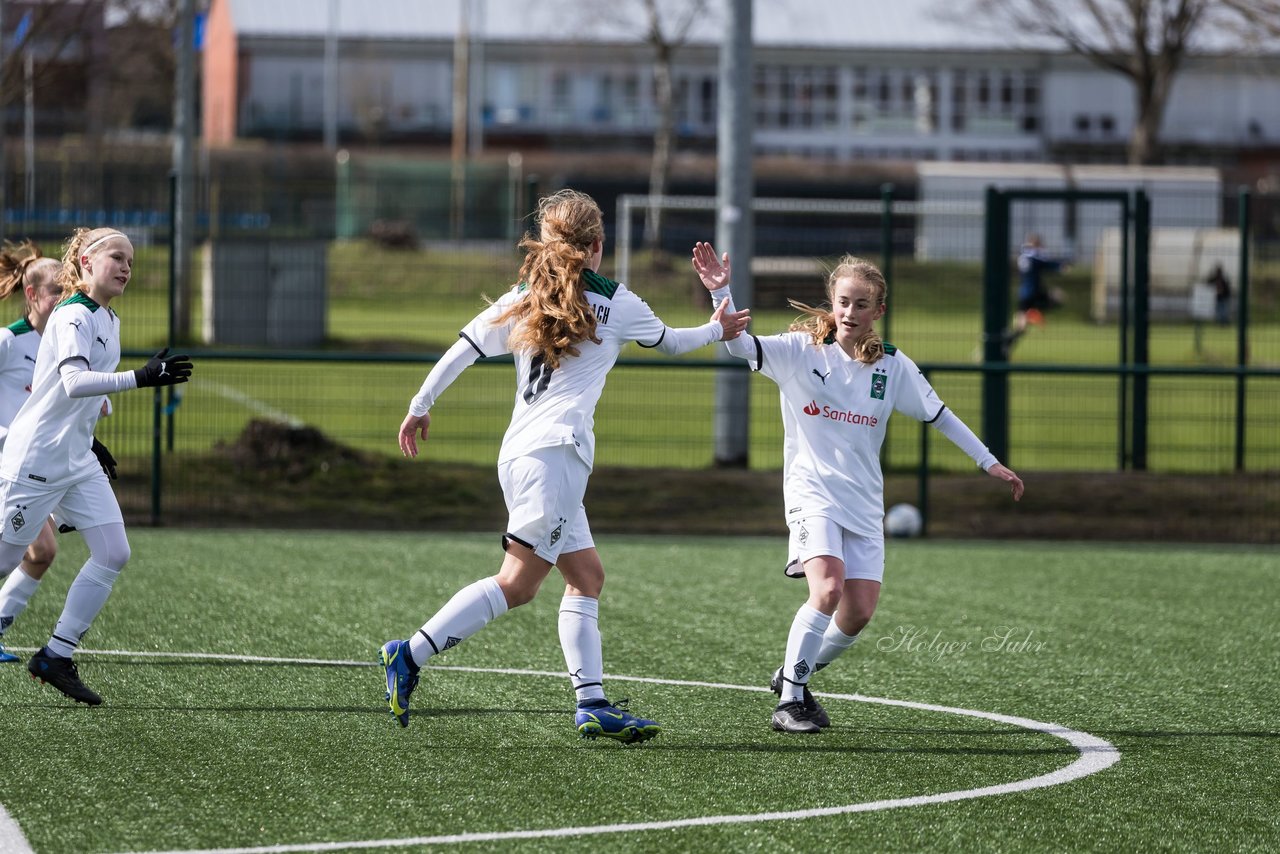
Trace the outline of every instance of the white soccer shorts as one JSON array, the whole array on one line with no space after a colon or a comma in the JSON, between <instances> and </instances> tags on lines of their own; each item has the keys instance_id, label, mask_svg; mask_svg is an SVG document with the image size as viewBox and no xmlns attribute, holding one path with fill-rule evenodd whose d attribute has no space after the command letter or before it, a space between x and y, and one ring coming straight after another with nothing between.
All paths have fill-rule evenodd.
<instances>
[{"instance_id":1,"label":"white soccer shorts","mask_svg":"<svg viewBox=\"0 0 1280 854\"><path fill-rule=\"evenodd\" d=\"M123 524L123 517L118 502L105 473L99 471L94 476L63 487L48 488L39 485L0 479L0 504L3 508L3 526L0 530L0 542L28 546L36 539L45 521L55 514L59 523L70 525L80 530L111 523Z\"/></svg>"},{"instance_id":2,"label":"white soccer shorts","mask_svg":"<svg viewBox=\"0 0 1280 854\"><path fill-rule=\"evenodd\" d=\"M540 557L555 565L561 553L569 553L594 546L583 501L590 472L572 444L540 448L499 465L498 473L509 515L506 537L530 548Z\"/></svg>"},{"instance_id":3,"label":"white soccer shorts","mask_svg":"<svg viewBox=\"0 0 1280 854\"><path fill-rule=\"evenodd\" d=\"M846 580L861 579L883 582L885 555L883 536L869 537L854 534L828 518L811 516L789 522L789 556L786 574L791 577L802 577L803 562L819 556L836 557L844 562Z\"/></svg>"}]
</instances>

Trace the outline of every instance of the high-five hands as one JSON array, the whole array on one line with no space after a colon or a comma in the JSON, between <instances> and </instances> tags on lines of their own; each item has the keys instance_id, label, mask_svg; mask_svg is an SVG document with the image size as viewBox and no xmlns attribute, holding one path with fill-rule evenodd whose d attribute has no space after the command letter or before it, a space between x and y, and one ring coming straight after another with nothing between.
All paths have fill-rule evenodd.
<instances>
[{"instance_id":1,"label":"high-five hands","mask_svg":"<svg viewBox=\"0 0 1280 854\"><path fill-rule=\"evenodd\" d=\"M729 341L738 337L746 328L750 319L750 309L745 309L741 311L731 312L727 310L731 299L725 298L719 304L711 317L711 321L719 321L723 328L723 334L720 341Z\"/></svg>"},{"instance_id":2,"label":"high-five hands","mask_svg":"<svg viewBox=\"0 0 1280 854\"><path fill-rule=\"evenodd\" d=\"M713 247L709 243L697 242L693 249L692 263L703 284L710 292L727 286L731 283L731 268L728 253L724 253L722 257L718 257Z\"/></svg>"}]
</instances>

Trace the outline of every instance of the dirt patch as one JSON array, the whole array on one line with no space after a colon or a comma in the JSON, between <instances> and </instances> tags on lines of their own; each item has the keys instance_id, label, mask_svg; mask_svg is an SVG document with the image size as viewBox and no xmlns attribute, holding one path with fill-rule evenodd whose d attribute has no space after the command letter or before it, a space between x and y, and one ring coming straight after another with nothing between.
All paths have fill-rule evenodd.
<instances>
[{"instance_id":1,"label":"dirt patch","mask_svg":"<svg viewBox=\"0 0 1280 854\"><path fill-rule=\"evenodd\" d=\"M254 421L237 440L208 455L171 458L165 462L160 521L167 525L336 529L490 531L500 533L507 519L495 467L393 459L345 448L315 430ZM1021 472L1028 486L1024 500L1015 504L1002 484L978 474L937 475L930 479L927 501L920 502L915 474L891 473L886 478L886 503L920 503L928 518L928 535L934 538L1092 540L1102 541L1280 543L1280 476L1269 474L1202 476L1117 472ZM594 472L585 502L597 533L723 534L785 536L780 471L682 470L601 467ZM153 519L149 477L124 473L117 489L131 524Z\"/></svg>"}]
</instances>

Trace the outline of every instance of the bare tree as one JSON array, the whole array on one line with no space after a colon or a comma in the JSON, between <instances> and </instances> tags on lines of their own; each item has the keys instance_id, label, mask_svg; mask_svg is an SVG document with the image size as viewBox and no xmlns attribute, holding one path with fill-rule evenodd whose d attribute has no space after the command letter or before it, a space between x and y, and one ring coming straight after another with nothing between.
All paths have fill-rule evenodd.
<instances>
[{"instance_id":1,"label":"bare tree","mask_svg":"<svg viewBox=\"0 0 1280 854\"><path fill-rule=\"evenodd\" d=\"M663 196L667 190L675 139L675 91L673 72L675 56L686 43L694 26L709 15L710 0L596 0L592 4L575 3L579 10L573 14L581 16L581 7L591 5L587 17L602 34L619 34L642 42L652 50L654 97L657 114L653 137L653 153L650 170L649 193L651 197ZM657 247L661 231L661 207L652 203L646 214L645 243L651 247Z\"/></svg>"},{"instance_id":2,"label":"bare tree","mask_svg":"<svg viewBox=\"0 0 1280 854\"><path fill-rule=\"evenodd\" d=\"M939 15L954 20L959 16L968 22L1035 37L1049 37L1101 67L1126 76L1134 86L1137 119L1127 147L1130 164L1153 164L1158 157L1158 136L1173 82L1187 55L1213 36L1234 42L1240 48L1263 36L1280 34L1280 0L1056 0L968 0L958 8L951 6Z\"/></svg>"}]
</instances>

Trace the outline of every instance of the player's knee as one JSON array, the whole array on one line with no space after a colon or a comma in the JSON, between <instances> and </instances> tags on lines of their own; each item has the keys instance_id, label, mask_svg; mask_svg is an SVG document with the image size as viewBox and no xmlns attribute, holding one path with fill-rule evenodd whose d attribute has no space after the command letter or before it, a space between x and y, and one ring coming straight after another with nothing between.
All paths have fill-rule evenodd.
<instances>
[{"instance_id":1,"label":"player's knee","mask_svg":"<svg viewBox=\"0 0 1280 854\"><path fill-rule=\"evenodd\" d=\"M528 603L534 599L540 587L540 580L521 575L504 578L500 577L498 581L509 608L514 608Z\"/></svg>"},{"instance_id":2,"label":"player's knee","mask_svg":"<svg viewBox=\"0 0 1280 854\"><path fill-rule=\"evenodd\" d=\"M123 569L131 557L131 548L127 541L112 544L100 552L95 552L91 557L96 561L107 567L118 571Z\"/></svg>"},{"instance_id":3,"label":"player's knee","mask_svg":"<svg viewBox=\"0 0 1280 854\"><path fill-rule=\"evenodd\" d=\"M56 545L48 546L37 541L28 548L23 558L22 565L26 573L33 578L40 578L49 568L56 556L57 550Z\"/></svg>"},{"instance_id":4,"label":"player's knee","mask_svg":"<svg viewBox=\"0 0 1280 854\"><path fill-rule=\"evenodd\" d=\"M824 581L813 585L810 592L810 598L812 606L823 613L830 614L834 613L841 604L842 585L834 582L828 584Z\"/></svg>"}]
</instances>

